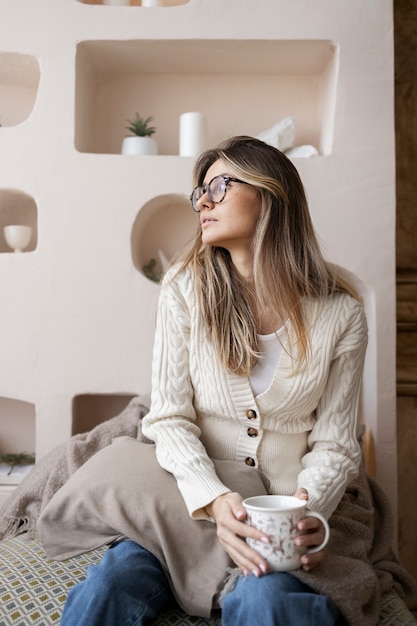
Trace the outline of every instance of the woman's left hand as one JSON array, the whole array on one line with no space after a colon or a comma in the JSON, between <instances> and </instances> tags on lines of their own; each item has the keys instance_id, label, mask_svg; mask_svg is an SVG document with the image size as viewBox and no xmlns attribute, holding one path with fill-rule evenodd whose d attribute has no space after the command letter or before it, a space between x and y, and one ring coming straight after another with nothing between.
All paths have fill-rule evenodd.
<instances>
[{"instance_id":1,"label":"woman's left hand","mask_svg":"<svg viewBox=\"0 0 417 626\"><path fill-rule=\"evenodd\" d=\"M320 544L324 539L324 527L320 520L314 517L306 517L299 521L297 526L300 534L295 540L296 545L308 548L314 547ZM323 549L318 552L310 554L305 554L301 557L302 567L305 571L309 571L319 564L325 557L325 550ZM303 500L308 500L308 494L307 490L303 488L299 488L294 495Z\"/></svg>"}]
</instances>

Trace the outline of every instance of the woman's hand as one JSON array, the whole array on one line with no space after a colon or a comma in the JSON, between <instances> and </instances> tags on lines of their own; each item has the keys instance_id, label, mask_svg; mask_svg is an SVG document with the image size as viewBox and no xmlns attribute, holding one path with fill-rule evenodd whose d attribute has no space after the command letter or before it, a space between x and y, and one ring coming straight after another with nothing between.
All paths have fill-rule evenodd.
<instances>
[{"instance_id":1,"label":"woman's hand","mask_svg":"<svg viewBox=\"0 0 417 626\"><path fill-rule=\"evenodd\" d=\"M231 492L218 497L210 504L206 508L207 513L216 521L218 538L223 547L237 566L240 567L245 575L252 573L258 577L267 572L268 568L267 562L254 550L247 545L245 541L245 537L250 537L259 541L269 542L268 536L256 529L244 523L247 514L242 504L243 500L239 493Z\"/></svg>"},{"instance_id":2,"label":"woman's hand","mask_svg":"<svg viewBox=\"0 0 417 626\"><path fill-rule=\"evenodd\" d=\"M206 507L207 513L216 521L218 538L223 547L237 566L241 568L245 575L252 573L258 577L268 572L268 565L265 559L246 544L245 538L249 537L269 544L269 536L243 522L248 514L242 504L243 500L239 493L231 492L218 497ZM314 517L305 517L297 524L300 534L295 540L296 545L309 548L319 545L324 539L324 530L320 520ZM325 558L325 550L310 554L306 554L301 557L302 567L306 572L312 569ZM305 489L299 488L294 496L304 500L308 500L308 494Z\"/></svg>"},{"instance_id":3,"label":"woman's hand","mask_svg":"<svg viewBox=\"0 0 417 626\"><path fill-rule=\"evenodd\" d=\"M296 545L308 548L311 548L320 544L324 539L324 529L320 520L314 517L305 517L297 525L300 535L294 539ZM324 549L312 554L305 554L301 557L302 567L306 572L312 569L325 558L325 551ZM308 500L308 494L307 490L303 488L299 488L294 495L303 500Z\"/></svg>"}]
</instances>

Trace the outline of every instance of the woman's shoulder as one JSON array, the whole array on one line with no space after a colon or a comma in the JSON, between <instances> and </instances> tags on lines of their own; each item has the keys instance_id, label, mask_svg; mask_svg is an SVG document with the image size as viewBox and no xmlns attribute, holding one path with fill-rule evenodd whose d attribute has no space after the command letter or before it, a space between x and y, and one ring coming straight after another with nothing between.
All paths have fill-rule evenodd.
<instances>
[{"instance_id":1,"label":"woman's shoulder","mask_svg":"<svg viewBox=\"0 0 417 626\"><path fill-rule=\"evenodd\" d=\"M331 294L324 300L325 306L327 306L330 310L333 309L345 311L347 315L362 315L364 312L364 306L362 302L348 293L346 292L336 292Z\"/></svg>"},{"instance_id":2,"label":"woman's shoulder","mask_svg":"<svg viewBox=\"0 0 417 626\"><path fill-rule=\"evenodd\" d=\"M161 287L164 289L168 287L175 288L177 287L182 288L187 285L194 283L194 273L190 267L183 267L181 263L175 263L166 270L163 276L161 283Z\"/></svg>"},{"instance_id":3,"label":"woman's shoulder","mask_svg":"<svg viewBox=\"0 0 417 626\"><path fill-rule=\"evenodd\" d=\"M195 283L193 271L189 268L182 268L179 263L168 268L162 279L159 298L166 299L174 298L177 299L183 299L189 302L195 289Z\"/></svg>"},{"instance_id":4,"label":"woman's shoulder","mask_svg":"<svg viewBox=\"0 0 417 626\"><path fill-rule=\"evenodd\" d=\"M332 329L339 335L349 330L360 335L367 335L367 323L365 309L363 303L349 294L344 292L338 292L332 294L321 300L307 300L305 307L305 312L310 324L316 325L322 328L328 332Z\"/></svg>"},{"instance_id":5,"label":"woman's shoulder","mask_svg":"<svg viewBox=\"0 0 417 626\"><path fill-rule=\"evenodd\" d=\"M323 314L342 313L349 315L362 315L364 312L364 307L363 303L348 293L346 292L334 292L323 298L305 298L303 302L304 309L313 313L317 311L322 311Z\"/></svg>"}]
</instances>

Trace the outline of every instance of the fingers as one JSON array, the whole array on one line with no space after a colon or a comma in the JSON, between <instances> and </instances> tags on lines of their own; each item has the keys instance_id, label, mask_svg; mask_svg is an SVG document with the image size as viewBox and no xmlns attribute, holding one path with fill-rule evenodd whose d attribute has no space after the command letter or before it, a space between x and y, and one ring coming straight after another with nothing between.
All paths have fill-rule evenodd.
<instances>
[{"instance_id":1,"label":"fingers","mask_svg":"<svg viewBox=\"0 0 417 626\"><path fill-rule=\"evenodd\" d=\"M308 516L303 518L298 522L297 527L300 533L305 534L320 533L324 538L324 527L320 519L312 516Z\"/></svg>"},{"instance_id":2,"label":"fingers","mask_svg":"<svg viewBox=\"0 0 417 626\"><path fill-rule=\"evenodd\" d=\"M296 537L294 541L297 546L309 549L319 545L323 542L325 536L323 524L316 517L308 517L301 519L297 526L300 533L298 537ZM302 567L305 571L309 571L318 565L325 557L325 550L323 549L318 552L304 554L301 558Z\"/></svg>"},{"instance_id":3,"label":"fingers","mask_svg":"<svg viewBox=\"0 0 417 626\"><path fill-rule=\"evenodd\" d=\"M258 577L264 574L268 571L268 566L266 562L256 551L249 547L245 541L232 533L222 533L222 537L218 532L219 539L224 548L229 555L238 567L242 570L245 575L251 573Z\"/></svg>"},{"instance_id":4,"label":"fingers","mask_svg":"<svg viewBox=\"0 0 417 626\"><path fill-rule=\"evenodd\" d=\"M306 554L301 557L301 562L303 570L308 571L314 569L320 562L324 560L325 556L325 549L315 553L310 554Z\"/></svg>"},{"instance_id":5,"label":"fingers","mask_svg":"<svg viewBox=\"0 0 417 626\"><path fill-rule=\"evenodd\" d=\"M304 488L300 488L302 487L298 488L295 494L294 493L295 497L299 498L303 500L308 500L308 491Z\"/></svg>"},{"instance_id":6,"label":"fingers","mask_svg":"<svg viewBox=\"0 0 417 626\"><path fill-rule=\"evenodd\" d=\"M217 535L219 540L226 551L235 563L242 569L245 574L252 573L259 576L266 572L268 567L266 561L254 550L246 543L245 538L251 538L258 541L269 542L269 537L262 532L245 523L246 515L246 511L242 505L242 499L240 495L236 493L227 493L215 500L211 507L211 512L217 523Z\"/></svg>"},{"instance_id":7,"label":"fingers","mask_svg":"<svg viewBox=\"0 0 417 626\"><path fill-rule=\"evenodd\" d=\"M301 534L297 536L294 540L295 545L302 548L309 549L318 546L323 542L324 538L324 533L320 531L314 532L305 534Z\"/></svg>"}]
</instances>

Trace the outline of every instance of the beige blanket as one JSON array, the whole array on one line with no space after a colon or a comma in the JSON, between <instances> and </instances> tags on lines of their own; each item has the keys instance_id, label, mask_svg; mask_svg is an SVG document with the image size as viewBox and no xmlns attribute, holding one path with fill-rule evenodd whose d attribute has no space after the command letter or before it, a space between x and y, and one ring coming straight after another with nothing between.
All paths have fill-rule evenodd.
<instances>
[{"instance_id":1,"label":"beige blanket","mask_svg":"<svg viewBox=\"0 0 417 626\"><path fill-rule=\"evenodd\" d=\"M119 417L101 425L86 435L79 435L44 459L9 500L0 512L0 533L11 535L26 529L35 537L35 525L41 511L45 546L55 558L61 558L103 543L121 533L140 541L157 555L170 576L174 592L181 606L189 613L207 615L218 592L224 584L229 560L217 543L214 524L192 521L186 512L172 476L163 471L154 459L153 446L148 444L134 476L122 481L125 488L120 503L112 486L115 474L111 466L121 465L117 460L107 461L118 445L103 450L114 438L126 435L140 439L140 420L147 410L138 397ZM374 626L378 620L380 594L393 586L401 597L412 597L416 592L414 581L399 564L391 550L392 518L387 499L378 486L363 473L349 487L341 503L331 520L332 538L324 562L312 572L296 572L297 576L319 591L331 597L341 611L347 623L353 626ZM80 493L77 481L90 471L88 485L95 475L106 495L97 499L78 497L76 527L82 532L73 536L74 529L56 522L73 519L74 510L73 487ZM103 458L108 476L100 481L95 464L99 466ZM102 502L108 503L104 509L107 519L103 519ZM97 509L104 527L97 524ZM61 534L56 542L55 533L58 527ZM53 494L65 483L65 487L52 498ZM91 458L100 449L104 454ZM140 498L142 489L147 494ZM123 472L131 469L129 463ZM254 489L262 489L259 483ZM228 467L227 474L233 474Z\"/></svg>"},{"instance_id":2,"label":"beige blanket","mask_svg":"<svg viewBox=\"0 0 417 626\"><path fill-rule=\"evenodd\" d=\"M173 475L161 468L156 458L154 444L145 443L129 437L119 437L88 460L55 495L42 511L37 525L40 539L49 558L63 560L91 550L115 540L121 535L137 542L156 556L167 574L177 601L188 614L209 616L223 587L226 571L233 565L217 538L215 525L207 521L195 521L189 516ZM246 497L267 492L260 473L247 466L228 461L215 461L217 475L233 490L240 492Z\"/></svg>"}]
</instances>

